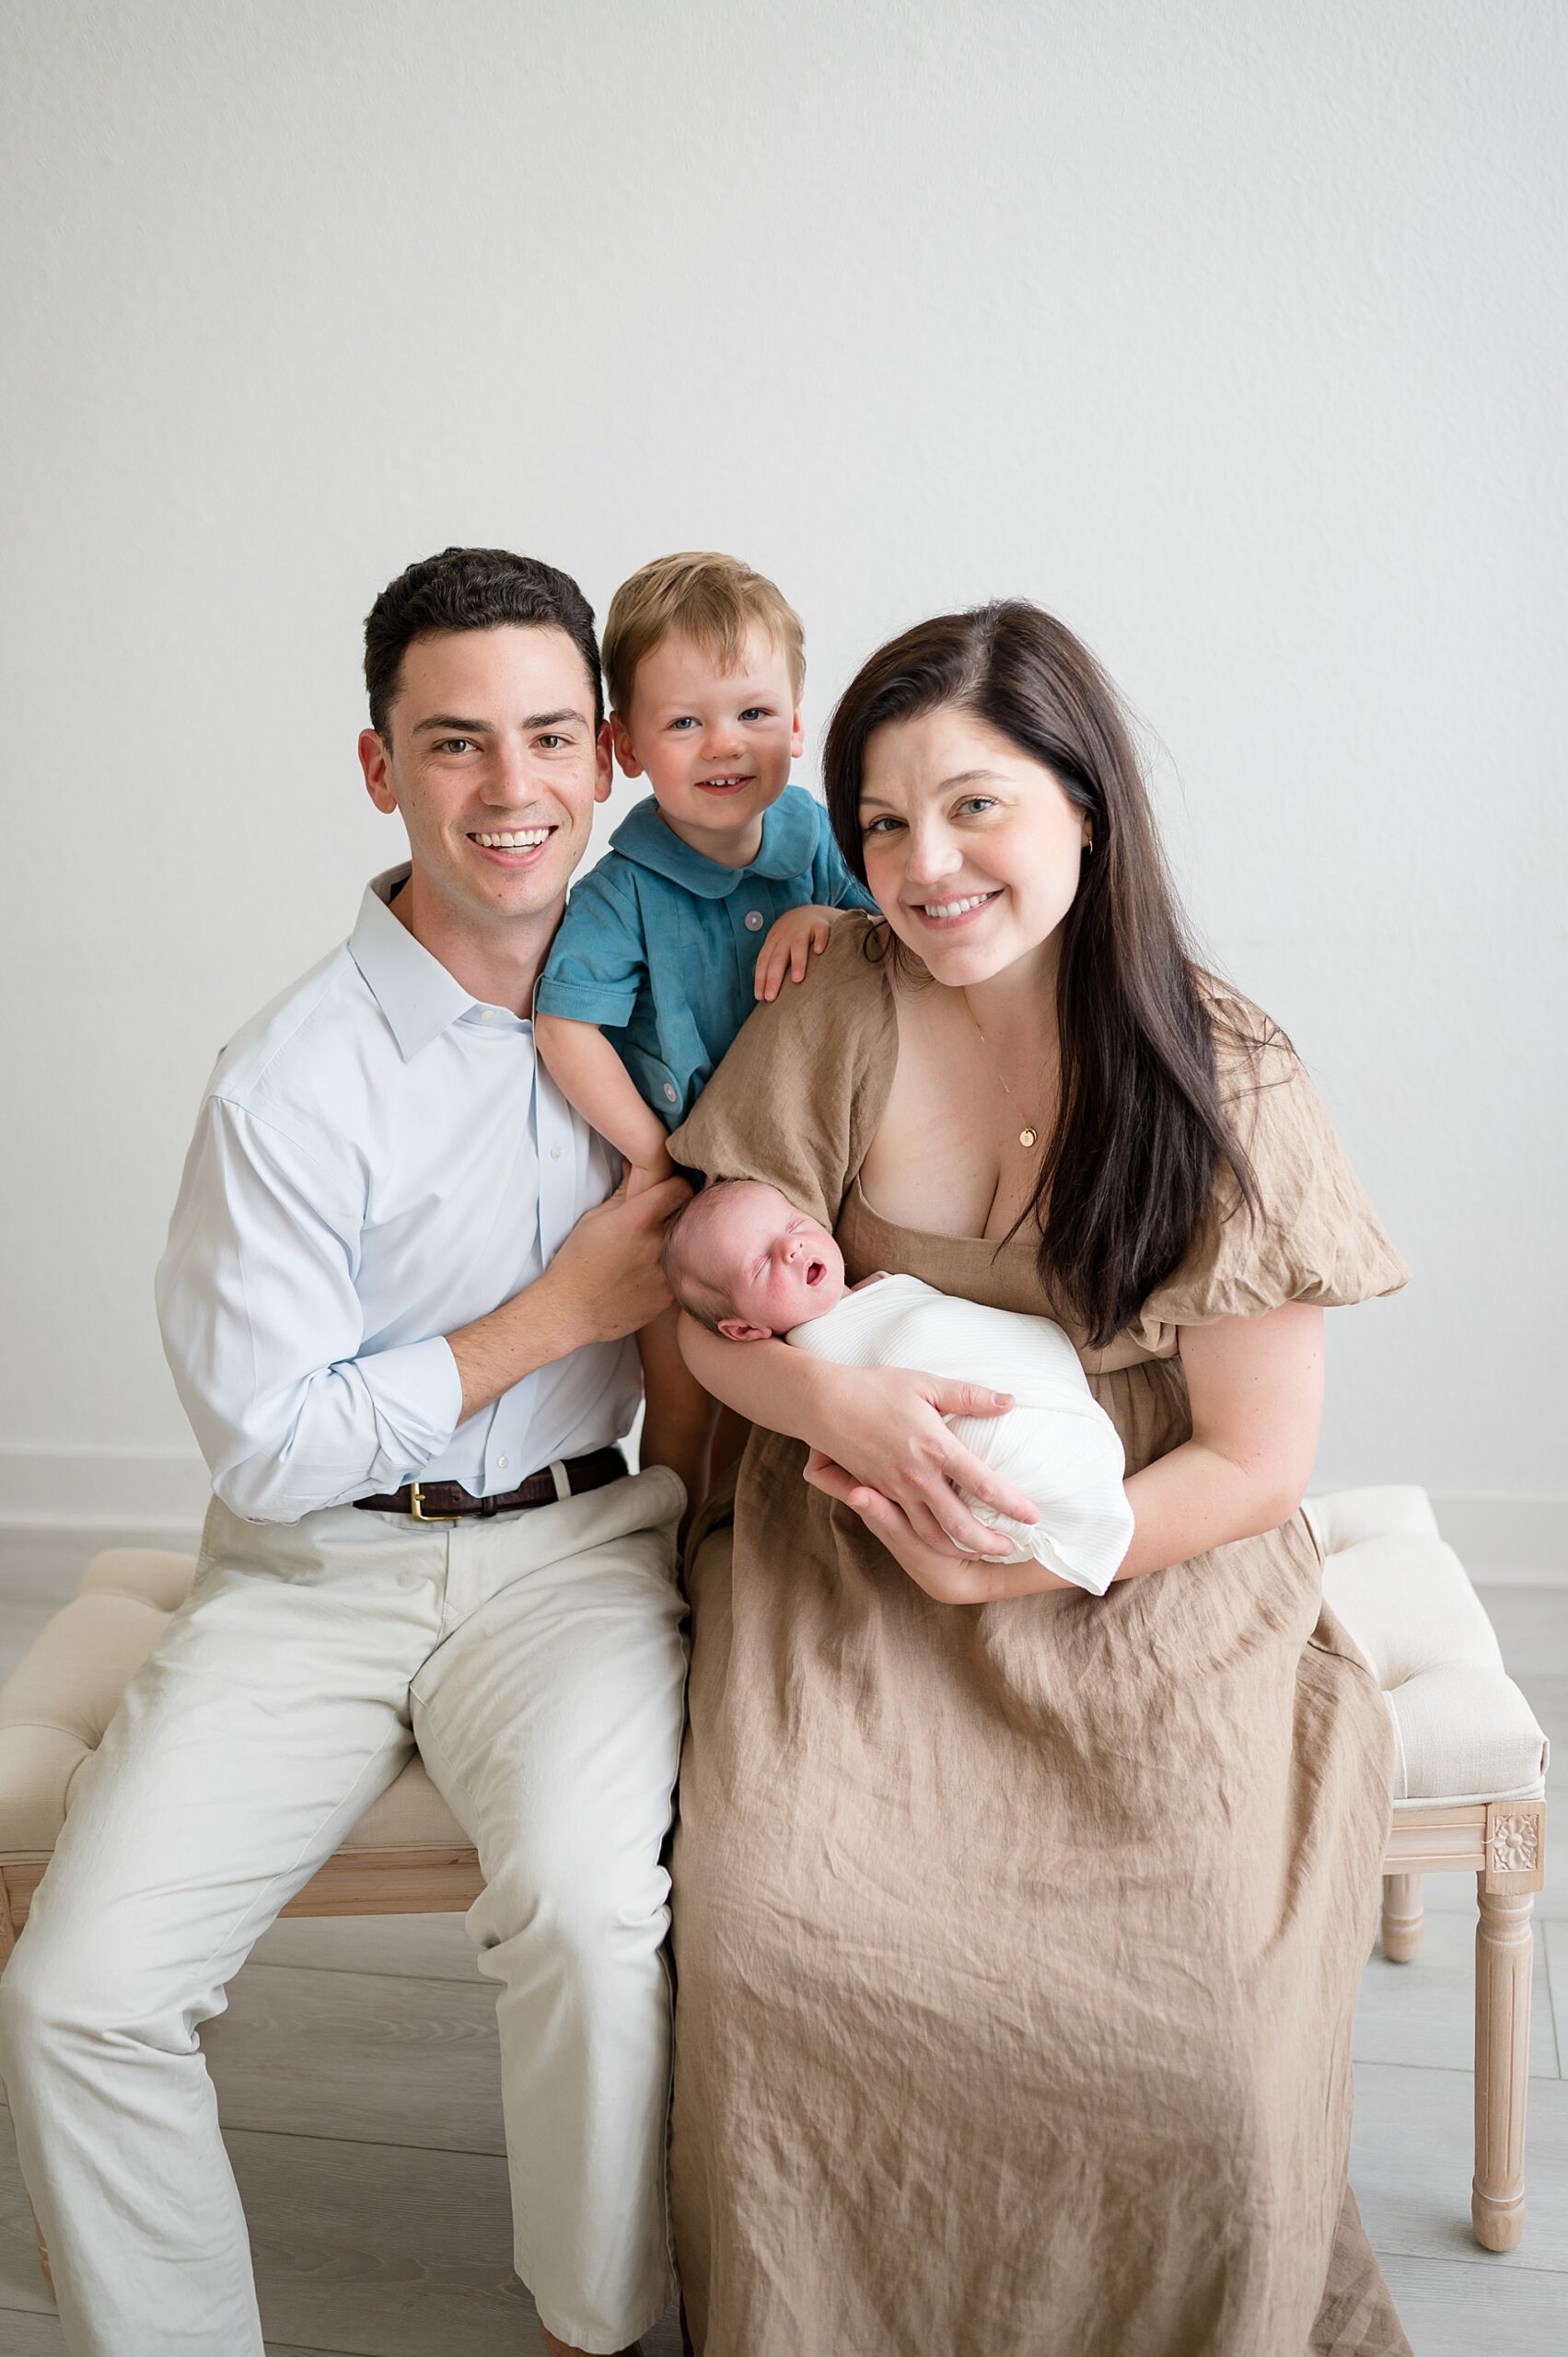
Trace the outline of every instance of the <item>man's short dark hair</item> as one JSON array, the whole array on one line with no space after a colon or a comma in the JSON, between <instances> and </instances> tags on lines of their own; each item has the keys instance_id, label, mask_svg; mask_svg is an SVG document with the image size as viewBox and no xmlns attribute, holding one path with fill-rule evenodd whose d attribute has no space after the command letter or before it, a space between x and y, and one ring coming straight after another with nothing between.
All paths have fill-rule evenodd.
<instances>
[{"instance_id":1,"label":"man's short dark hair","mask_svg":"<svg viewBox=\"0 0 1568 2357\"><path fill-rule=\"evenodd\" d=\"M510 625L558 627L578 649L593 689L596 727L604 718L600 660L592 609L572 576L541 562L495 549L448 547L439 554L412 563L378 595L365 624L365 672L372 727L385 739L389 708L399 690L403 653L415 639L436 633L490 629Z\"/></svg>"}]
</instances>

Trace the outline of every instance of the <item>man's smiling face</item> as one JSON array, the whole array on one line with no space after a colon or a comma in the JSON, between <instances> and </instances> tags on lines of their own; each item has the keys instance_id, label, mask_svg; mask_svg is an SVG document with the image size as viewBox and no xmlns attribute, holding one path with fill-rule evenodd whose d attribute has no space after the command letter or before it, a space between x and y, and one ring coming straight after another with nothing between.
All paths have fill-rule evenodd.
<instances>
[{"instance_id":1,"label":"man's smiling face","mask_svg":"<svg viewBox=\"0 0 1568 2357\"><path fill-rule=\"evenodd\" d=\"M595 693L581 654L564 631L551 625L506 626L431 633L408 645L388 715L387 740L367 729L359 741L367 788L378 809L400 812L408 833L418 894L439 904L445 923L484 933L498 922L558 917L571 875L588 846L594 804L608 797L611 780L610 730L595 726Z\"/></svg>"}]
</instances>

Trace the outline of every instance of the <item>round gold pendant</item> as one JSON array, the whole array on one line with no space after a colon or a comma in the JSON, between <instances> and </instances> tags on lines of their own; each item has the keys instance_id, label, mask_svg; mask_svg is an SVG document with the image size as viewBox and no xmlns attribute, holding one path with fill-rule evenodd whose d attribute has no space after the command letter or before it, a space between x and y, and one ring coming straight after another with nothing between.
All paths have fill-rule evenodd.
<instances>
[{"instance_id":1,"label":"round gold pendant","mask_svg":"<svg viewBox=\"0 0 1568 2357\"><path fill-rule=\"evenodd\" d=\"M1033 1126L1027 1126L1019 1132L1019 1144L1025 1148L1032 1148L1037 1143L1038 1132Z\"/></svg>"}]
</instances>

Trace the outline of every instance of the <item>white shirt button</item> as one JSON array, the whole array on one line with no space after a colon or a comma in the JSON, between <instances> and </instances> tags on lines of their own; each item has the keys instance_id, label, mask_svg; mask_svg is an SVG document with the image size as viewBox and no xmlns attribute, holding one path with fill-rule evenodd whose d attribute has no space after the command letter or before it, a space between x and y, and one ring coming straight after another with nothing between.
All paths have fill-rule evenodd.
<instances>
[{"instance_id":1,"label":"white shirt button","mask_svg":"<svg viewBox=\"0 0 1568 2357\"><path fill-rule=\"evenodd\" d=\"M498 1469L508 1469L509 1459L507 1456L502 1455L496 1460Z\"/></svg>"},{"instance_id":2,"label":"white shirt button","mask_svg":"<svg viewBox=\"0 0 1568 2357\"><path fill-rule=\"evenodd\" d=\"M764 920L762 912L757 909L747 911L744 920L747 929L754 932L761 929Z\"/></svg>"},{"instance_id":3,"label":"white shirt button","mask_svg":"<svg viewBox=\"0 0 1568 2357\"><path fill-rule=\"evenodd\" d=\"M562 1154L562 1147L558 1143L550 1147L550 1157L553 1160L560 1160Z\"/></svg>"},{"instance_id":4,"label":"white shirt button","mask_svg":"<svg viewBox=\"0 0 1568 2357\"><path fill-rule=\"evenodd\" d=\"M678 1091L676 1086L672 1082L667 1081L664 1085L663 1092L668 1101L673 1104L678 1101Z\"/></svg>"},{"instance_id":5,"label":"white shirt button","mask_svg":"<svg viewBox=\"0 0 1568 2357\"><path fill-rule=\"evenodd\" d=\"M487 1024L494 1023L497 1018L496 1011L493 1008L487 1007L481 1010L481 1020Z\"/></svg>"}]
</instances>

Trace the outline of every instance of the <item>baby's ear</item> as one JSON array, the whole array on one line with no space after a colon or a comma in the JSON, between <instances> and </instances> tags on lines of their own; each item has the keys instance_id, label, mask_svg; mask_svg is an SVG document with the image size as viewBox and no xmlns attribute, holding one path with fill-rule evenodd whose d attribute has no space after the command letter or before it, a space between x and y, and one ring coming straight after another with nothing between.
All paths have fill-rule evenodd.
<instances>
[{"instance_id":1,"label":"baby's ear","mask_svg":"<svg viewBox=\"0 0 1568 2357\"><path fill-rule=\"evenodd\" d=\"M738 1318L728 1318L718 1320L716 1331L724 1338L738 1341L774 1339L772 1329L745 1321Z\"/></svg>"}]
</instances>

